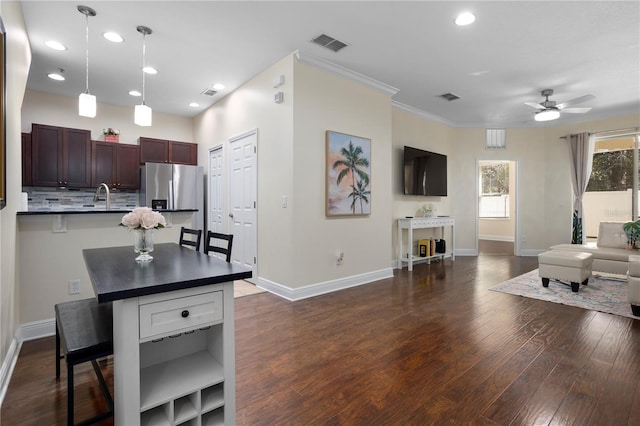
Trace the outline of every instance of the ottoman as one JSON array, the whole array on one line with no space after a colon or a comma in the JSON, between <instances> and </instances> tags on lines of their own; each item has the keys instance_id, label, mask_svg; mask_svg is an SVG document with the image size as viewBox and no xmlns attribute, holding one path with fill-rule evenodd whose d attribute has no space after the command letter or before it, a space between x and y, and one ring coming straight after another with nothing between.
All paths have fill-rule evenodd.
<instances>
[{"instance_id":1,"label":"ottoman","mask_svg":"<svg viewBox=\"0 0 640 426\"><path fill-rule=\"evenodd\" d=\"M538 255L539 265L539 275L542 279L542 286L548 287L550 279L553 279L570 282L572 291L578 292L580 284L586 285L591 274L592 260L592 253L564 250L551 250Z\"/></svg>"},{"instance_id":2,"label":"ottoman","mask_svg":"<svg viewBox=\"0 0 640 426\"><path fill-rule=\"evenodd\" d=\"M628 300L631 305L632 312L634 316L640 316L640 256L636 255L629 255L629 267L627 275L628 281Z\"/></svg>"}]
</instances>

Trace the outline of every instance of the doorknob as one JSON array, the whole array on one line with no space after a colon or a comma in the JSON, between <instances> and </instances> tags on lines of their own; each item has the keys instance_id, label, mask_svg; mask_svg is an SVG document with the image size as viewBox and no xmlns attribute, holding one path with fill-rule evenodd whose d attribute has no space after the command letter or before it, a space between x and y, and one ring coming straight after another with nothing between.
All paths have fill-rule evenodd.
<instances>
[{"instance_id":1,"label":"doorknob","mask_svg":"<svg viewBox=\"0 0 640 426\"><path fill-rule=\"evenodd\" d=\"M233 219L234 217L233 213L229 213L229 217Z\"/></svg>"}]
</instances>

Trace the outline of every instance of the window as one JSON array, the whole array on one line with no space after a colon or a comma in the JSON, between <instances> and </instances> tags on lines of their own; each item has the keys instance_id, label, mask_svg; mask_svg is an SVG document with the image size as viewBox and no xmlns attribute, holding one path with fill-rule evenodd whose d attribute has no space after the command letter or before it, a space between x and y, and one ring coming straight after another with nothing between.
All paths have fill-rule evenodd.
<instances>
[{"instance_id":1,"label":"window","mask_svg":"<svg viewBox=\"0 0 640 426\"><path fill-rule=\"evenodd\" d=\"M505 161L488 161L479 163L479 180L480 184L479 195L479 218L509 218L509 162Z\"/></svg>"}]
</instances>

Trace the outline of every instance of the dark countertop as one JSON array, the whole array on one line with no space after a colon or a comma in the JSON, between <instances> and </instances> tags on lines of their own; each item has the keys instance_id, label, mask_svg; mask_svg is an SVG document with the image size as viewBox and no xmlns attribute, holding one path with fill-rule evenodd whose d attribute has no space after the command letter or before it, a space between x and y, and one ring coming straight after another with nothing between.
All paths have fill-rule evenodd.
<instances>
[{"instance_id":1,"label":"dark countertop","mask_svg":"<svg viewBox=\"0 0 640 426\"><path fill-rule=\"evenodd\" d=\"M44 210L22 211L18 211L16 215L49 215L72 214L110 214L114 213L119 214L125 214L131 212L132 209L112 209L108 210L86 209L76 209L72 210ZM168 209L164 210L156 210L161 213L188 212L197 212L197 209Z\"/></svg>"},{"instance_id":2,"label":"dark countertop","mask_svg":"<svg viewBox=\"0 0 640 426\"><path fill-rule=\"evenodd\" d=\"M83 257L99 303L165 292L250 278L253 273L248 269L225 261L181 246L175 243L162 243L154 245L153 260L147 263L139 263L135 261L136 254L131 246L90 249L83 249Z\"/></svg>"}]
</instances>

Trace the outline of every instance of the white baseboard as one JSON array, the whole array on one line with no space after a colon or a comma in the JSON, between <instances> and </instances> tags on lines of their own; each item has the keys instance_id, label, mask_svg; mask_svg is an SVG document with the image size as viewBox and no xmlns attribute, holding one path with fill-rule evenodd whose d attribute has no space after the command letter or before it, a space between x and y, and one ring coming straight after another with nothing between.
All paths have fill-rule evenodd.
<instances>
[{"instance_id":1,"label":"white baseboard","mask_svg":"<svg viewBox=\"0 0 640 426\"><path fill-rule=\"evenodd\" d=\"M0 369L0 407L2 406L13 371L16 364L22 343L18 338L14 337L11 342L5 358Z\"/></svg>"},{"instance_id":2,"label":"white baseboard","mask_svg":"<svg viewBox=\"0 0 640 426\"><path fill-rule=\"evenodd\" d=\"M515 240L514 236L510 236L490 235L479 235L478 239L481 240L499 241L504 242L515 242Z\"/></svg>"},{"instance_id":3,"label":"white baseboard","mask_svg":"<svg viewBox=\"0 0 640 426\"><path fill-rule=\"evenodd\" d=\"M456 249L455 251L455 255L458 256L478 256L478 251L475 249Z\"/></svg>"},{"instance_id":4,"label":"white baseboard","mask_svg":"<svg viewBox=\"0 0 640 426\"><path fill-rule=\"evenodd\" d=\"M20 338L21 342L27 341L50 336L55 335L55 318L50 319L32 322L30 323L22 324L16 334Z\"/></svg>"},{"instance_id":5,"label":"white baseboard","mask_svg":"<svg viewBox=\"0 0 640 426\"><path fill-rule=\"evenodd\" d=\"M336 291L369 283L371 282L393 277L393 268L387 268L378 271L374 271L330 281L310 285L299 288L291 288L263 278L258 278L257 286L266 290L274 294L291 301L296 301Z\"/></svg>"},{"instance_id":6,"label":"white baseboard","mask_svg":"<svg viewBox=\"0 0 640 426\"><path fill-rule=\"evenodd\" d=\"M540 249L521 249L520 252L520 256L538 256L538 254L540 254L548 250Z\"/></svg>"}]
</instances>

